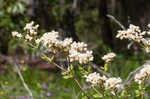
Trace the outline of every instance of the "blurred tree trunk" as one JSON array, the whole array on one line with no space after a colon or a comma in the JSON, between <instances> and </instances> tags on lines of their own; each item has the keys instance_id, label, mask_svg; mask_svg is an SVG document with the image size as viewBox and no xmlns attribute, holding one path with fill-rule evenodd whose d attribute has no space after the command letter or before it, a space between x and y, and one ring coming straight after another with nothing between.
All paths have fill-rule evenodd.
<instances>
[{"instance_id":1,"label":"blurred tree trunk","mask_svg":"<svg viewBox=\"0 0 150 99\"><path fill-rule=\"evenodd\" d=\"M140 26L143 28L147 27L146 26L150 21L150 5L149 7L150 3L150 0L120 0L122 9L123 9L123 13L124 12L126 17L128 17L128 21L132 23L133 24ZM127 22L126 18L125 21Z\"/></svg>"},{"instance_id":2,"label":"blurred tree trunk","mask_svg":"<svg viewBox=\"0 0 150 99\"><path fill-rule=\"evenodd\" d=\"M7 54L8 50L8 44L9 38L8 40L8 35L6 35L4 30L1 29L0 32L0 52L3 54Z\"/></svg>"},{"instance_id":3,"label":"blurred tree trunk","mask_svg":"<svg viewBox=\"0 0 150 99\"><path fill-rule=\"evenodd\" d=\"M49 9L49 4L48 0L36 0L38 1L34 0L33 7L34 5L34 13L35 15L34 16L37 21L38 19L38 22L42 25L40 26L44 26L42 27L46 29L46 30L50 30L51 25L54 25L52 24L53 22L54 21L49 13L48 7Z\"/></svg>"},{"instance_id":4,"label":"blurred tree trunk","mask_svg":"<svg viewBox=\"0 0 150 99\"><path fill-rule=\"evenodd\" d=\"M63 17L63 19L60 23L60 28L62 28L63 29L65 33L62 34L63 37L72 37L74 41L79 41L79 39L75 32L76 32L75 29L74 23L75 25L74 21L76 20L74 18L76 14L77 16L77 10L79 6L78 5L78 0L73 0L72 5L73 6L66 9L65 10L65 12L62 17ZM60 0L60 5L64 5L65 1L64 0ZM64 10L64 9L60 9L63 10Z\"/></svg>"},{"instance_id":5,"label":"blurred tree trunk","mask_svg":"<svg viewBox=\"0 0 150 99\"><path fill-rule=\"evenodd\" d=\"M98 0L97 3L98 3L99 11L99 16L100 24L100 28L102 39L104 43L105 44L111 47L113 47L113 38L112 31L110 25L109 18L107 16L107 0Z\"/></svg>"},{"instance_id":6,"label":"blurred tree trunk","mask_svg":"<svg viewBox=\"0 0 150 99\"><path fill-rule=\"evenodd\" d=\"M67 9L64 16L63 17L63 23L62 23L64 27L66 34L67 32L66 36L74 38L73 39L73 40L78 41L79 41L79 39L75 32L74 20L74 16L75 14L73 13L75 12L69 9Z\"/></svg>"}]
</instances>

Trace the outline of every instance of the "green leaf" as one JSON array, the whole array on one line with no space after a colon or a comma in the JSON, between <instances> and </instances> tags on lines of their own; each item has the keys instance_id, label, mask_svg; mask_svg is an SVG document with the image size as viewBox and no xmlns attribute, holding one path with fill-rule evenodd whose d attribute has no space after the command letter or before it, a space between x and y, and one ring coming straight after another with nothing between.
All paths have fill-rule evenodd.
<instances>
[{"instance_id":1,"label":"green leaf","mask_svg":"<svg viewBox=\"0 0 150 99\"><path fill-rule=\"evenodd\" d=\"M41 56L42 59L46 61L48 61L48 63L51 63L54 58L54 56L52 56L49 58L46 56Z\"/></svg>"},{"instance_id":2,"label":"green leaf","mask_svg":"<svg viewBox=\"0 0 150 99\"><path fill-rule=\"evenodd\" d=\"M55 56L50 56L52 57L48 58L48 62L51 63L53 61L54 57Z\"/></svg>"},{"instance_id":3,"label":"green leaf","mask_svg":"<svg viewBox=\"0 0 150 99\"><path fill-rule=\"evenodd\" d=\"M91 70L91 66L88 66L88 72L92 71Z\"/></svg>"},{"instance_id":4,"label":"green leaf","mask_svg":"<svg viewBox=\"0 0 150 99\"><path fill-rule=\"evenodd\" d=\"M72 77L73 76L68 75L70 76L66 75L68 76L63 76L64 79L68 79Z\"/></svg>"},{"instance_id":5,"label":"green leaf","mask_svg":"<svg viewBox=\"0 0 150 99\"><path fill-rule=\"evenodd\" d=\"M126 91L124 89L121 94L121 96L125 96L126 95Z\"/></svg>"},{"instance_id":6,"label":"green leaf","mask_svg":"<svg viewBox=\"0 0 150 99\"><path fill-rule=\"evenodd\" d=\"M47 57L45 56L41 56L41 59L45 60L46 61L47 61Z\"/></svg>"},{"instance_id":7,"label":"green leaf","mask_svg":"<svg viewBox=\"0 0 150 99\"><path fill-rule=\"evenodd\" d=\"M94 94L93 97L95 98L99 98L103 96L99 94L98 94Z\"/></svg>"},{"instance_id":8,"label":"green leaf","mask_svg":"<svg viewBox=\"0 0 150 99\"><path fill-rule=\"evenodd\" d=\"M140 95L140 91L139 90L135 90L136 97L137 96L139 96Z\"/></svg>"},{"instance_id":9,"label":"green leaf","mask_svg":"<svg viewBox=\"0 0 150 99\"><path fill-rule=\"evenodd\" d=\"M71 63L70 68L70 70L73 70L73 65Z\"/></svg>"},{"instance_id":10,"label":"green leaf","mask_svg":"<svg viewBox=\"0 0 150 99\"><path fill-rule=\"evenodd\" d=\"M66 75L68 73L66 72L61 72L62 75Z\"/></svg>"}]
</instances>

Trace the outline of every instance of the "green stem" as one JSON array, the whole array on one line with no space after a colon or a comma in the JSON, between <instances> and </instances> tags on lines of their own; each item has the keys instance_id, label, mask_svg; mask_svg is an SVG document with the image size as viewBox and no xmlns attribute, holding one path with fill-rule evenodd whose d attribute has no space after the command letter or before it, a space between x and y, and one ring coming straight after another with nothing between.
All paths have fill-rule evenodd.
<instances>
[{"instance_id":1,"label":"green stem","mask_svg":"<svg viewBox=\"0 0 150 99\"><path fill-rule=\"evenodd\" d=\"M91 87L101 96L102 95L95 87Z\"/></svg>"},{"instance_id":2,"label":"green stem","mask_svg":"<svg viewBox=\"0 0 150 99\"><path fill-rule=\"evenodd\" d=\"M104 67L104 71L107 72L108 70L108 63L105 63Z\"/></svg>"}]
</instances>

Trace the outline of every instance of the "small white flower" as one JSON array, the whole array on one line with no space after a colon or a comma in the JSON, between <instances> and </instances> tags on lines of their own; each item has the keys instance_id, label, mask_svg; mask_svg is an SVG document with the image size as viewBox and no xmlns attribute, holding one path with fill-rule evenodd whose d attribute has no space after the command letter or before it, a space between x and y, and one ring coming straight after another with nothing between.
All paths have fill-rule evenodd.
<instances>
[{"instance_id":1,"label":"small white flower","mask_svg":"<svg viewBox=\"0 0 150 99\"><path fill-rule=\"evenodd\" d=\"M25 37L26 40L30 41L34 38L32 37L31 36L27 34Z\"/></svg>"},{"instance_id":2,"label":"small white flower","mask_svg":"<svg viewBox=\"0 0 150 99\"><path fill-rule=\"evenodd\" d=\"M144 68L141 69L139 73L136 74L134 79L136 80L134 81L140 84L145 80L148 79L146 78L150 76L150 65L144 65Z\"/></svg>"},{"instance_id":3,"label":"small white flower","mask_svg":"<svg viewBox=\"0 0 150 99\"><path fill-rule=\"evenodd\" d=\"M18 31L13 31L12 34L13 38L14 37L22 38L22 34L17 32Z\"/></svg>"},{"instance_id":4,"label":"small white flower","mask_svg":"<svg viewBox=\"0 0 150 99\"><path fill-rule=\"evenodd\" d=\"M82 51L86 51L87 49L87 44L86 44L83 42L73 42L71 45L71 49L76 50L81 52Z\"/></svg>"},{"instance_id":5,"label":"small white flower","mask_svg":"<svg viewBox=\"0 0 150 99\"><path fill-rule=\"evenodd\" d=\"M28 30L32 29L32 27L34 23L32 20L29 24L28 22L24 28L24 30Z\"/></svg>"},{"instance_id":6,"label":"small white flower","mask_svg":"<svg viewBox=\"0 0 150 99\"><path fill-rule=\"evenodd\" d=\"M38 39L34 41L36 42L34 43L38 44L42 41L39 39Z\"/></svg>"},{"instance_id":7,"label":"small white flower","mask_svg":"<svg viewBox=\"0 0 150 99\"><path fill-rule=\"evenodd\" d=\"M89 73L91 74L84 76L86 77L86 81L92 84L90 85L92 86L96 86L102 82L100 81L105 81L107 78L104 76L101 77L99 74L100 73L93 72L95 73Z\"/></svg>"},{"instance_id":8,"label":"small white flower","mask_svg":"<svg viewBox=\"0 0 150 99\"><path fill-rule=\"evenodd\" d=\"M116 54L112 52L110 53L109 53L103 56L102 59L107 63L112 61L116 55Z\"/></svg>"},{"instance_id":9,"label":"small white flower","mask_svg":"<svg viewBox=\"0 0 150 99\"><path fill-rule=\"evenodd\" d=\"M92 51L88 51L87 48L87 44L86 44L82 42L73 42L71 45L69 52L70 61L73 62L73 61L77 61L81 64L85 64L93 60L93 55L92 54L93 52Z\"/></svg>"},{"instance_id":10,"label":"small white flower","mask_svg":"<svg viewBox=\"0 0 150 99\"><path fill-rule=\"evenodd\" d=\"M62 41L57 38L59 37L58 32L54 31L53 31L45 33L43 35L37 42L40 42L47 50L47 51L56 53L58 48L62 48Z\"/></svg>"},{"instance_id":11,"label":"small white flower","mask_svg":"<svg viewBox=\"0 0 150 99\"><path fill-rule=\"evenodd\" d=\"M150 24L146 25L150 28Z\"/></svg>"},{"instance_id":12,"label":"small white flower","mask_svg":"<svg viewBox=\"0 0 150 99\"><path fill-rule=\"evenodd\" d=\"M116 34L116 38L120 38L121 40L124 39L132 40L138 42L140 42L142 38L143 38L146 33L146 31L144 31L142 32L139 27L134 25L130 24L129 28L126 30L119 30L117 36Z\"/></svg>"},{"instance_id":13,"label":"small white flower","mask_svg":"<svg viewBox=\"0 0 150 99\"><path fill-rule=\"evenodd\" d=\"M71 45L73 41L72 38L66 38L66 40L65 38L63 42L62 40L62 44L63 48L67 48L65 49L69 50L70 46Z\"/></svg>"},{"instance_id":14,"label":"small white flower","mask_svg":"<svg viewBox=\"0 0 150 99\"><path fill-rule=\"evenodd\" d=\"M118 89L122 87L121 82L122 84L122 80L119 78L111 77L113 78L110 78L106 80L104 85L106 89L113 89L117 88Z\"/></svg>"},{"instance_id":15,"label":"small white flower","mask_svg":"<svg viewBox=\"0 0 150 99\"><path fill-rule=\"evenodd\" d=\"M24 30L28 31L27 32L27 34L32 35L37 35L37 30L39 26L40 25L35 25L34 27L34 22L33 21L31 22L26 24L26 27L25 25Z\"/></svg>"},{"instance_id":16,"label":"small white flower","mask_svg":"<svg viewBox=\"0 0 150 99\"><path fill-rule=\"evenodd\" d=\"M12 34L13 37L16 37L17 34L20 34L16 31L13 31Z\"/></svg>"}]
</instances>

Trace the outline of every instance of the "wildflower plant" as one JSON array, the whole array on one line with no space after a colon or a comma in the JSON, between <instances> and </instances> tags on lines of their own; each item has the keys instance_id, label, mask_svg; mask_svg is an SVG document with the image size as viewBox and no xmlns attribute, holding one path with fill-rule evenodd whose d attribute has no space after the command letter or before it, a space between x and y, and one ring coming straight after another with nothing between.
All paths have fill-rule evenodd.
<instances>
[{"instance_id":1,"label":"wildflower plant","mask_svg":"<svg viewBox=\"0 0 150 99\"><path fill-rule=\"evenodd\" d=\"M107 54L102 57L102 61L103 59L105 63L103 67L104 68L98 68L102 70L102 73L92 72L91 67L92 62L94 58L93 56L93 52L87 48L89 46L83 42L77 42L72 40L72 38L66 38L62 39L59 34L59 32L53 30L53 31L45 33L40 37L37 36L38 32L38 29L39 25L34 25L34 24L33 20L31 23L27 23L25 27L24 28L25 32L23 36L23 34L16 31L12 32L13 37L23 41L30 45L30 46L39 50L41 55L41 58L49 63L53 64L61 70L62 70L62 75L64 79L70 79L75 82L81 91L82 93L82 99L92 99L96 98L101 99L108 99L111 97L116 97L116 99L128 99L131 95L134 97L141 97L141 99L144 99L145 85L146 80L149 78L150 74L150 65L144 65L142 69L135 73L134 78L134 82L132 83L138 84L138 89L135 88L135 90L133 93L129 93L129 89L131 88L132 84L128 84L127 89L126 86L127 84L119 77L114 77L106 75L108 71L109 65L114 59L116 55L116 54L112 52ZM146 38L145 37L150 34L150 30L146 31L142 31L139 26L130 25L128 29L126 30L119 30L117 35L116 37L122 40L123 39L127 39L130 41L132 41L140 44L142 48L144 48L146 52L150 52L150 41ZM76 74L75 68L78 68L80 75L85 81L88 87L88 88L84 89L81 84L78 80ZM58 57L58 55L62 57L67 63L67 68L58 64L55 62L56 54ZM40 46L44 47L47 50L45 51L40 50L40 49ZM50 56L45 53L51 53ZM150 25L147 26L150 27ZM90 91L93 90L92 92Z\"/></svg>"}]
</instances>

